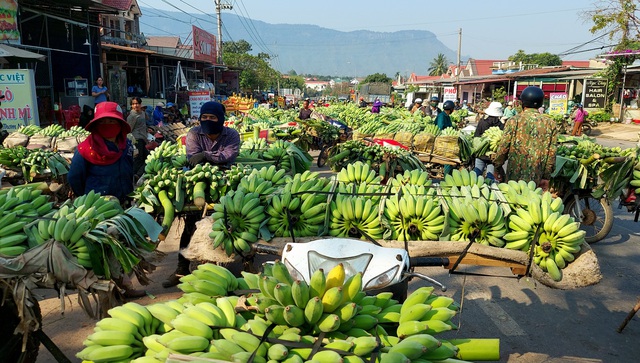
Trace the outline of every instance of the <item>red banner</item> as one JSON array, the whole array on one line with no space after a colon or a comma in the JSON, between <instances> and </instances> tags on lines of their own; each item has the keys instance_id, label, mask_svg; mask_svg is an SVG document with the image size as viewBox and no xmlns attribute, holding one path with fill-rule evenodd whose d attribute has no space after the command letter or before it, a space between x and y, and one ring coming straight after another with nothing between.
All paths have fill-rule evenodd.
<instances>
[{"instance_id":1,"label":"red banner","mask_svg":"<svg viewBox=\"0 0 640 363\"><path fill-rule=\"evenodd\" d=\"M214 35L207 32L195 26L192 26L193 44L193 56L194 60L209 61L207 62L216 63L216 38Z\"/></svg>"}]
</instances>

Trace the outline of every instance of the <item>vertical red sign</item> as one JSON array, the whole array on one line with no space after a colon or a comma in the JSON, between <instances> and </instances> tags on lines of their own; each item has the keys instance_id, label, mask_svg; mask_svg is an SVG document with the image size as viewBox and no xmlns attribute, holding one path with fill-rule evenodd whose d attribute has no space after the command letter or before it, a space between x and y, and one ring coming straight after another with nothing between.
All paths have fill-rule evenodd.
<instances>
[{"instance_id":1,"label":"vertical red sign","mask_svg":"<svg viewBox=\"0 0 640 363\"><path fill-rule=\"evenodd\" d=\"M216 63L216 56L217 52L216 47L216 38L214 35L207 32L197 27L192 25L193 49L193 56L194 60L198 60Z\"/></svg>"}]
</instances>

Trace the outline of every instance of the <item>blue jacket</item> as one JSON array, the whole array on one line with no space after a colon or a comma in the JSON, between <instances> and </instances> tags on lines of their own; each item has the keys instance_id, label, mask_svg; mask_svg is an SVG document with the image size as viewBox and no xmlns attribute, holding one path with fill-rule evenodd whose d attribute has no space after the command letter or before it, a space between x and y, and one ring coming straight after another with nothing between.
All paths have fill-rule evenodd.
<instances>
[{"instance_id":1,"label":"blue jacket","mask_svg":"<svg viewBox=\"0 0 640 363\"><path fill-rule=\"evenodd\" d=\"M103 195L111 195L117 197L121 203L125 201L128 194L133 191L133 147L130 141L127 139L127 147L123 154L118 161L110 165L96 165L91 163L86 160L76 151L72 160L69 172L67 178L74 193L77 196L83 195L92 190ZM116 144L108 141L105 142L110 150L117 150Z\"/></svg>"},{"instance_id":2,"label":"blue jacket","mask_svg":"<svg viewBox=\"0 0 640 363\"><path fill-rule=\"evenodd\" d=\"M450 117L447 113L443 111L444 112L439 112L435 120L435 123L440 130L442 130L448 127L452 127L452 123Z\"/></svg>"}]
</instances>

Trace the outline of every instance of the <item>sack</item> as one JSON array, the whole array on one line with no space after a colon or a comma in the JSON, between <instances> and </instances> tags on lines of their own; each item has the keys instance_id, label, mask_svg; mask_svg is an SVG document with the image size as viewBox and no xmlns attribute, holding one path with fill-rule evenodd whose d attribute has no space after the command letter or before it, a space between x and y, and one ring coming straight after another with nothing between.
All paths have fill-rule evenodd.
<instances>
[{"instance_id":1,"label":"sack","mask_svg":"<svg viewBox=\"0 0 640 363\"><path fill-rule=\"evenodd\" d=\"M65 137L59 138L56 139L55 148L56 151L61 152L74 153L76 150L80 141L79 141L77 137L73 136L69 136Z\"/></svg>"},{"instance_id":2,"label":"sack","mask_svg":"<svg viewBox=\"0 0 640 363\"><path fill-rule=\"evenodd\" d=\"M413 137L413 147L414 151L425 152L430 152L434 147L436 136L428 133L419 133Z\"/></svg>"},{"instance_id":3,"label":"sack","mask_svg":"<svg viewBox=\"0 0 640 363\"><path fill-rule=\"evenodd\" d=\"M438 136L435 140L433 154L437 155L451 159L455 159L459 158L460 150L458 142L458 136Z\"/></svg>"},{"instance_id":4,"label":"sack","mask_svg":"<svg viewBox=\"0 0 640 363\"><path fill-rule=\"evenodd\" d=\"M367 137L369 137L373 136L372 134L368 134L362 133L356 130L354 130L352 136L353 140L361 140Z\"/></svg>"},{"instance_id":5,"label":"sack","mask_svg":"<svg viewBox=\"0 0 640 363\"><path fill-rule=\"evenodd\" d=\"M385 139L394 139L395 133L378 133L380 134L375 134L374 138Z\"/></svg>"},{"instance_id":6,"label":"sack","mask_svg":"<svg viewBox=\"0 0 640 363\"><path fill-rule=\"evenodd\" d=\"M3 146L7 148L9 148L17 146L25 146L27 145L29 141L29 137L26 135L19 132L13 132L12 134L11 132L3 142Z\"/></svg>"},{"instance_id":7,"label":"sack","mask_svg":"<svg viewBox=\"0 0 640 363\"><path fill-rule=\"evenodd\" d=\"M52 146L52 137L48 136L40 135L35 135L30 137L28 143L26 147L29 149L37 149L42 148L46 150L51 150Z\"/></svg>"},{"instance_id":8,"label":"sack","mask_svg":"<svg viewBox=\"0 0 640 363\"><path fill-rule=\"evenodd\" d=\"M410 132L402 131L395 133L394 140L410 148L411 149L413 148L413 144L414 134Z\"/></svg>"}]
</instances>

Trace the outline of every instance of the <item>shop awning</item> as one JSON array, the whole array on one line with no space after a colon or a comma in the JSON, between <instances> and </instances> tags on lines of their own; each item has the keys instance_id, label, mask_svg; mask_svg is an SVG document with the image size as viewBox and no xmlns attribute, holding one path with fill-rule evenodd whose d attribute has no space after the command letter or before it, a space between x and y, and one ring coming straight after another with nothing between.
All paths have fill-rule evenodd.
<instances>
[{"instance_id":1,"label":"shop awning","mask_svg":"<svg viewBox=\"0 0 640 363\"><path fill-rule=\"evenodd\" d=\"M18 48L14 47L4 44L0 44L0 63L8 63L9 59L17 62L22 61L34 61L32 60L44 61L47 57L44 55L28 51Z\"/></svg>"}]
</instances>

